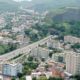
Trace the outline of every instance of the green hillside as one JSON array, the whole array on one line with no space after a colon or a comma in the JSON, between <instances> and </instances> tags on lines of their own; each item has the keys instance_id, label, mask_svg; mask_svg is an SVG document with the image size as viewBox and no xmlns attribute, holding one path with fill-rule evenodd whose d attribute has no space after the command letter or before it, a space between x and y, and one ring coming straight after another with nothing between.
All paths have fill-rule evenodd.
<instances>
[{"instance_id":1,"label":"green hillside","mask_svg":"<svg viewBox=\"0 0 80 80\"><path fill-rule=\"evenodd\" d=\"M15 2L11 0L0 0L0 10L1 12L10 11L14 11L18 8L18 4Z\"/></svg>"},{"instance_id":2,"label":"green hillside","mask_svg":"<svg viewBox=\"0 0 80 80\"><path fill-rule=\"evenodd\" d=\"M56 8L57 10L57 8L66 7L80 7L80 1L78 0L33 0L31 3L33 4L32 8L36 10L41 11L48 10Z\"/></svg>"},{"instance_id":3,"label":"green hillside","mask_svg":"<svg viewBox=\"0 0 80 80\"><path fill-rule=\"evenodd\" d=\"M49 29L51 34L65 35L71 35L75 36L80 37L80 15L79 17L80 13L80 9L70 8L64 8L60 9L57 9L50 12L49 11L49 15L48 13L45 19L46 24L49 25L48 31Z\"/></svg>"}]
</instances>

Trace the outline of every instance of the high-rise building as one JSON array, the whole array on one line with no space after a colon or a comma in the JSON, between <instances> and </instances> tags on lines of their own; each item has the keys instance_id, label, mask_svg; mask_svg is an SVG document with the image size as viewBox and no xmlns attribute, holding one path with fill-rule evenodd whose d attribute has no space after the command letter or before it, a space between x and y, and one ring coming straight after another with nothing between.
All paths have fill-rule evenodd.
<instances>
[{"instance_id":1,"label":"high-rise building","mask_svg":"<svg viewBox=\"0 0 80 80\"><path fill-rule=\"evenodd\" d=\"M73 51L69 51L69 53L67 50L66 59L66 71L69 73L74 74L72 75L79 74L80 74L80 53L77 53Z\"/></svg>"},{"instance_id":2,"label":"high-rise building","mask_svg":"<svg viewBox=\"0 0 80 80\"><path fill-rule=\"evenodd\" d=\"M22 73L22 65L19 63L7 63L2 65L3 67L2 66L2 71L3 75L12 76L17 76L18 73Z\"/></svg>"}]
</instances>

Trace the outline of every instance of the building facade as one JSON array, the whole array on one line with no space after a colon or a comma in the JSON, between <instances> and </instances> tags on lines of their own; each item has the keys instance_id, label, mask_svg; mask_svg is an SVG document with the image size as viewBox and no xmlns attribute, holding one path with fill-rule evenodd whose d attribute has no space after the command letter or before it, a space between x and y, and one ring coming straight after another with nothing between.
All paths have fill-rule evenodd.
<instances>
[{"instance_id":1,"label":"building facade","mask_svg":"<svg viewBox=\"0 0 80 80\"><path fill-rule=\"evenodd\" d=\"M73 44L78 43L80 43L80 38L79 38L72 36L64 36L64 42L67 43L68 42Z\"/></svg>"},{"instance_id":2,"label":"building facade","mask_svg":"<svg viewBox=\"0 0 80 80\"><path fill-rule=\"evenodd\" d=\"M4 75L11 76L17 76L18 73L22 73L22 64L16 63L12 64L9 63L1 65L3 66L2 71L3 76Z\"/></svg>"},{"instance_id":3,"label":"building facade","mask_svg":"<svg viewBox=\"0 0 80 80\"><path fill-rule=\"evenodd\" d=\"M68 53L67 51L66 58L66 71L71 74L75 75L76 74L80 74L80 53L72 52L74 51L69 51Z\"/></svg>"}]
</instances>

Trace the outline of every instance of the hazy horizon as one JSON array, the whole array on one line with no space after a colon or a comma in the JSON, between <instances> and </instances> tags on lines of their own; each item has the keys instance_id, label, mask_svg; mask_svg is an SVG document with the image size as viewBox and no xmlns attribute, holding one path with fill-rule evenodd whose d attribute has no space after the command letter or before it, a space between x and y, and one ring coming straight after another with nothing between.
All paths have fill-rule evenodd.
<instances>
[{"instance_id":1,"label":"hazy horizon","mask_svg":"<svg viewBox=\"0 0 80 80\"><path fill-rule=\"evenodd\" d=\"M31 0L12 0L17 2L26 1L33 1Z\"/></svg>"}]
</instances>

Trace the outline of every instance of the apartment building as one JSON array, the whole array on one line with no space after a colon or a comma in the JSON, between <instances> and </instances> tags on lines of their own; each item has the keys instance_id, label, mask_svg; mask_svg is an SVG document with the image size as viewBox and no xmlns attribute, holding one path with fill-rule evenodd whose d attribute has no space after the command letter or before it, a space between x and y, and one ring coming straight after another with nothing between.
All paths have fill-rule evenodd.
<instances>
[{"instance_id":1,"label":"apartment building","mask_svg":"<svg viewBox=\"0 0 80 80\"><path fill-rule=\"evenodd\" d=\"M18 73L22 73L22 65L19 63L5 63L7 64L3 64L2 67L2 73L3 75L12 76L17 76Z\"/></svg>"},{"instance_id":2,"label":"apartment building","mask_svg":"<svg viewBox=\"0 0 80 80\"><path fill-rule=\"evenodd\" d=\"M47 46L49 47L61 49L61 43L57 40L51 40L47 42Z\"/></svg>"},{"instance_id":3,"label":"apartment building","mask_svg":"<svg viewBox=\"0 0 80 80\"><path fill-rule=\"evenodd\" d=\"M75 75L76 74L80 74L80 53L77 53L73 51L67 51L66 58L66 71L71 74Z\"/></svg>"}]
</instances>

